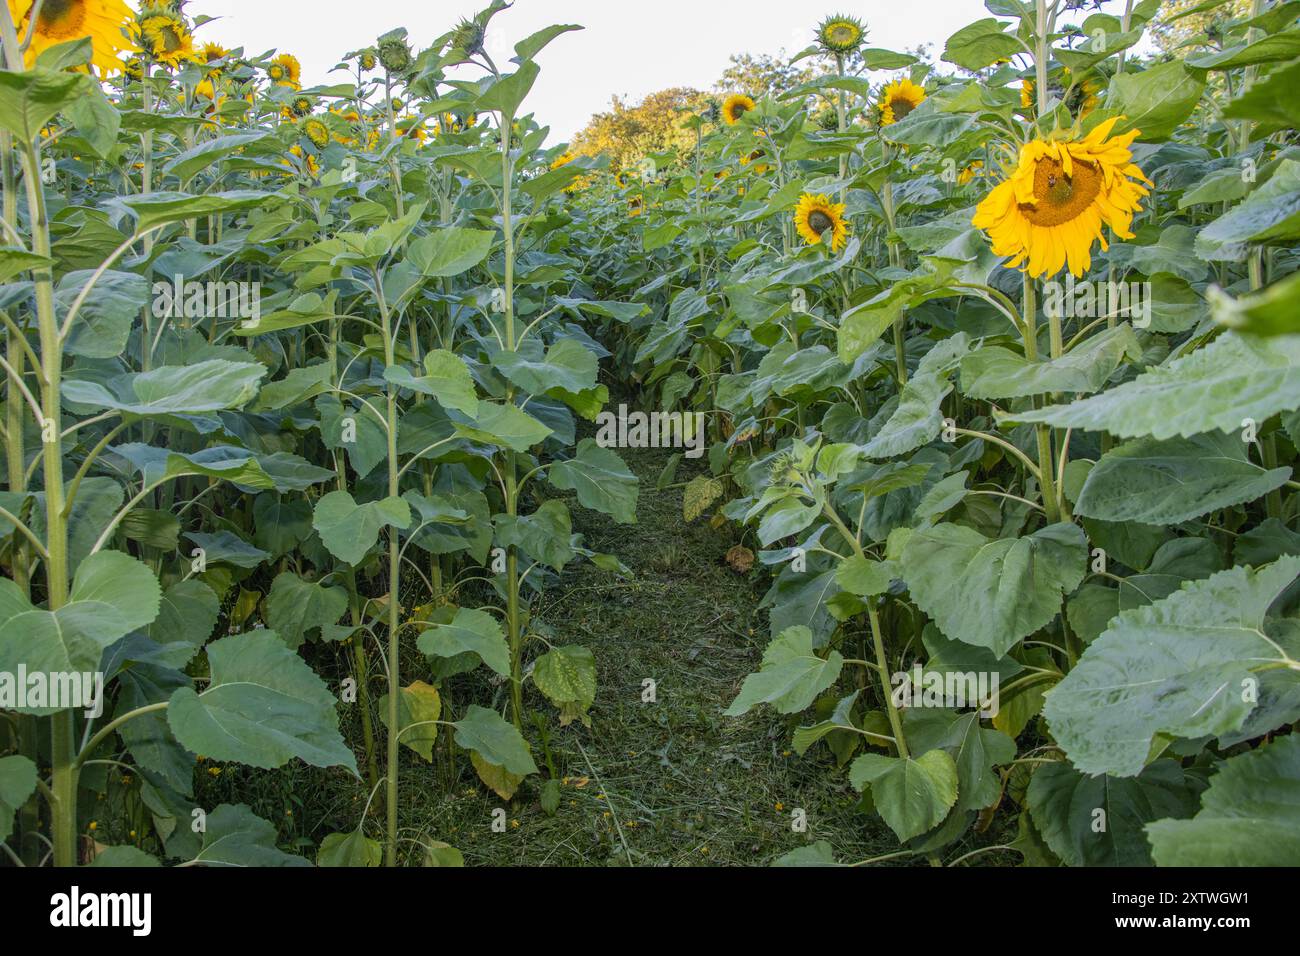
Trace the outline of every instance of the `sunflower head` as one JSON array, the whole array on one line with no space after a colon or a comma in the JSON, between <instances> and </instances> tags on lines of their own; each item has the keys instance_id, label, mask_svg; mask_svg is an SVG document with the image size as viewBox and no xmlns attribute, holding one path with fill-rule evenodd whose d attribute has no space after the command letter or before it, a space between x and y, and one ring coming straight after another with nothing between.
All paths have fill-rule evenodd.
<instances>
[{"instance_id":1,"label":"sunflower head","mask_svg":"<svg viewBox=\"0 0 1300 956\"><path fill-rule=\"evenodd\" d=\"M387 36L378 43L378 59L389 74L403 74L410 70L413 63L413 56L407 41L402 36Z\"/></svg>"},{"instance_id":2,"label":"sunflower head","mask_svg":"<svg viewBox=\"0 0 1300 956\"><path fill-rule=\"evenodd\" d=\"M133 31L144 55L155 62L174 68L196 59L192 33L186 20L177 7L166 3L147 3L142 6Z\"/></svg>"},{"instance_id":3,"label":"sunflower head","mask_svg":"<svg viewBox=\"0 0 1300 956\"><path fill-rule=\"evenodd\" d=\"M847 56L860 48L866 33L865 25L858 19L845 15L836 15L825 18L819 25L816 32L817 43L826 54L837 56Z\"/></svg>"},{"instance_id":4,"label":"sunflower head","mask_svg":"<svg viewBox=\"0 0 1300 956\"><path fill-rule=\"evenodd\" d=\"M290 108L293 115L299 117L305 116L312 112L314 105L313 100L309 97L302 95L298 95L291 101Z\"/></svg>"},{"instance_id":5,"label":"sunflower head","mask_svg":"<svg viewBox=\"0 0 1300 956\"><path fill-rule=\"evenodd\" d=\"M212 42L207 42L202 45L198 53L198 60L208 65L209 76L218 76L221 72L220 62L229 55L229 50L220 44Z\"/></svg>"},{"instance_id":6,"label":"sunflower head","mask_svg":"<svg viewBox=\"0 0 1300 956\"><path fill-rule=\"evenodd\" d=\"M634 197L629 200L628 207L628 214L629 218L634 218L640 216L643 210L643 203L641 197Z\"/></svg>"},{"instance_id":7,"label":"sunflower head","mask_svg":"<svg viewBox=\"0 0 1300 956\"><path fill-rule=\"evenodd\" d=\"M797 231L807 244L816 245L829 240L832 251L839 252L846 244L850 225L844 217L845 204L832 202L826 194L803 194L798 202L794 216Z\"/></svg>"},{"instance_id":8,"label":"sunflower head","mask_svg":"<svg viewBox=\"0 0 1300 956\"><path fill-rule=\"evenodd\" d=\"M365 72L373 71L376 67L378 61L376 52L372 50L367 50L362 52L359 58L361 69Z\"/></svg>"},{"instance_id":9,"label":"sunflower head","mask_svg":"<svg viewBox=\"0 0 1300 956\"><path fill-rule=\"evenodd\" d=\"M971 223L989 234L994 254L1011 257L1006 266L1025 270L1033 277L1058 274L1065 266L1078 278L1089 271L1093 242L1107 249L1103 225L1123 240L1132 238L1131 225L1151 182L1133 162L1130 147L1140 132L1136 130L1111 138L1111 133L1120 116L1100 124L1084 138L1034 140L1020 148L1017 164L979 205Z\"/></svg>"},{"instance_id":10,"label":"sunflower head","mask_svg":"<svg viewBox=\"0 0 1300 956\"><path fill-rule=\"evenodd\" d=\"M980 174L984 167L983 161L979 160L975 160L965 167L958 175L957 181L958 185L966 185L973 181Z\"/></svg>"},{"instance_id":11,"label":"sunflower head","mask_svg":"<svg viewBox=\"0 0 1300 956\"><path fill-rule=\"evenodd\" d=\"M926 99L925 89L908 79L901 79L887 85L883 90L878 102L881 125L891 125L903 119Z\"/></svg>"},{"instance_id":12,"label":"sunflower head","mask_svg":"<svg viewBox=\"0 0 1300 956\"><path fill-rule=\"evenodd\" d=\"M318 175L320 171L319 163L313 155L303 150L301 146L295 145L290 147L289 153L296 158L300 166L310 175L314 177ZM293 165L290 161L286 160L286 165Z\"/></svg>"},{"instance_id":13,"label":"sunflower head","mask_svg":"<svg viewBox=\"0 0 1300 956\"><path fill-rule=\"evenodd\" d=\"M40 54L50 47L66 42L89 37L92 46L91 65L104 73L115 73L124 70L120 54L135 49L123 34L123 27L130 28L134 14L122 0L45 0L37 14L35 25L30 22L34 0L8 0L9 13L19 38L24 39L30 30L31 42L24 54L25 66L32 66Z\"/></svg>"},{"instance_id":14,"label":"sunflower head","mask_svg":"<svg viewBox=\"0 0 1300 956\"><path fill-rule=\"evenodd\" d=\"M1077 121L1081 120L1091 113L1098 105L1099 100L1097 95L1101 88L1099 83L1094 79L1088 78L1081 83L1074 85L1066 99L1065 104Z\"/></svg>"},{"instance_id":15,"label":"sunflower head","mask_svg":"<svg viewBox=\"0 0 1300 956\"><path fill-rule=\"evenodd\" d=\"M273 58L266 68L267 76L277 85L286 86L296 90L300 88L301 72L301 65L297 58L287 53L282 53Z\"/></svg>"},{"instance_id":16,"label":"sunflower head","mask_svg":"<svg viewBox=\"0 0 1300 956\"><path fill-rule=\"evenodd\" d=\"M1035 102L1035 88L1034 81L1025 78L1022 82L1020 90L1020 105L1023 110L1032 110Z\"/></svg>"},{"instance_id":17,"label":"sunflower head","mask_svg":"<svg viewBox=\"0 0 1300 956\"><path fill-rule=\"evenodd\" d=\"M453 56L462 61L484 52L486 29L484 25L476 20L460 20L453 33L449 43L449 50Z\"/></svg>"},{"instance_id":18,"label":"sunflower head","mask_svg":"<svg viewBox=\"0 0 1300 956\"><path fill-rule=\"evenodd\" d=\"M309 117L302 121L299 127L300 133L306 138L318 149L323 149L328 145L330 137L328 128L320 119Z\"/></svg>"},{"instance_id":19,"label":"sunflower head","mask_svg":"<svg viewBox=\"0 0 1300 956\"><path fill-rule=\"evenodd\" d=\"M138 81L143 80L144 68L143 63L139 57L132 57L125 62L123 69L124 74L128 79Z\"/></svg>"},{"instance_id":20,"label":"sunflower head","mask_svg":"<svg viewBox=\"0 0 1300 956\"><path fill-rule=\"evenodd\" d=\"M744 114L755 108L755 101L746 94L731 94L725 100L722 107L722 117L728 125L735 125Z\"/></svg>"}]
</instances>

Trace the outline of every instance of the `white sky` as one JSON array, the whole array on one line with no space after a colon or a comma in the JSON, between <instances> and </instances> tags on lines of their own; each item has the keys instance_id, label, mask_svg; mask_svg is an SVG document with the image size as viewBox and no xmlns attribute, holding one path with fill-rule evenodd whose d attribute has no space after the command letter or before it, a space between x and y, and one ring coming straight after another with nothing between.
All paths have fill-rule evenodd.
<instances>
[{"instance_id":1,"label":"white sky","mask_svg":"<svg viewBox=\"0 0 1300 956\"><path fill-rule=\"evenodd\" d=\"M595 113L606 109L614 93L634 101L651 92L676 85L710 89L735 53L795 52L809 45L816 22L824 15L843 12L868 22L868 45L898 50L930 40L937 59L947 37L968 23L990 15L979 0L907 0L900 2L765 0L516 0L513 7L494 17L488 38L488 52L503 70L518 40L552 23L578 23L587 29L559 37L538 57L543 71L526 105L542 124L552 126L552 143L569 139ZM406 26L413 46L419 50L487 3L480 0L190 0L186 12L222 18L201 28L197 39L244 47L249 56L274 48L292 53L303 63L304 85L345 82L346 74L329 72L343 54L371 43L375 37L395 27Z\"/></svg>"}]
</instances>

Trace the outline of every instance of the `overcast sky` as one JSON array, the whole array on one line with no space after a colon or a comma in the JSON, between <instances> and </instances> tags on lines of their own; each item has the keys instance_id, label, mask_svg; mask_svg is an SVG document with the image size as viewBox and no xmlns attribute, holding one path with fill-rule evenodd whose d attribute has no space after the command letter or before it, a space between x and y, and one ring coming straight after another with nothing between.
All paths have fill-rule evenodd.
<instances>
[{"instance_id":1,"label":"overcast sky","mask_svg":"<svg viewBox=\"0 0 1300 956\"><path fill-rule=\"evenodd\" d=\"M552 125L553 141L569 139L595 113L607 108L612 94L636 100L653 91L677 85L709 89L727 65L730 54L794 52L810 44L815 23L826 14L843 12L868 21L868 45L896 49L933 41L937 55L947 37L965 24L989 15L979 0L908 0L902 3L777 0L517 0L512 8L494 18L487 49L499 66L508 61L518 40L552 23L580 23L586 30L559 37L539 58L543 73L527 103L542 123ZM418 50L487 3L480 0L190 0L186 12L221 18L199 29L198 39L243 46L250 56L274 48L293 53L302 61L306 85L344 81L344 74L328 74L341 56L395 27L404 25Z\"/></svg>"}]
</instances>

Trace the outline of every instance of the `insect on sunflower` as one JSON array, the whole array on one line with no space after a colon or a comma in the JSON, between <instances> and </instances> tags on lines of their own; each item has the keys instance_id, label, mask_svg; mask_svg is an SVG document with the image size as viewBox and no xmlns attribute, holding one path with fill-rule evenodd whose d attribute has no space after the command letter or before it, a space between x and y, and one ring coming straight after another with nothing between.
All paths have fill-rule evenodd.
<instances>
[{"instance_id":1,"label":"insect on sunflower","mask_svg":"<svg viewBox=\"0 0 1300 956\"><path fill-rule=\"evenodd\" d=\"M926 99L925 89L908 79L902 79L888 85L883 89L878 103L882 125L891 125L903 119Z\"/></svg>"},{"instance_id":2,"label":"insect on sunflower","mask_svg":"<svg viewBox=\"0 0 1300 956\"><path fill-rule=\"evenodd\" d=\"M729 125L735 125L745 113L755 108L755 101L746 94L732 94L725 99L722 109L723 120Z\"/></svg>"},{"instance_id":3,"label":"insect on sunflower","mask_svg":"<svg viewBox=\"0 0 1300 956\"><path fill-rule=\"evenodd\" d=\"M821 22L816 31L818 43L826 54L838 56L845 56L857 50L865 37L865 26L859 19L845 15L829 16Z\"/></svg>"},{"instance_id":4,"label":"insect on sunflower","mask_svg":"<svg viewBox=\"0 0 1300 956\"><path fill-rule=\"evenodd\" d=\"M272 59L266 68L267 77L278 85L287 86L296 90L300 88L301 66L297 58L287 53L282 53Z\"/></svg>"},{"instance_id":5,"label":"insect on sunflower","mask_svg":"<svg viewBox=\"0 0 1300 956\"><path fill-rule=\"evenodd\" d=\"M89 37L92 45L91 65L104 73L121 72L123 68L120 54L134 49L121 31L132 19L133 13L122 0L45 0L37 14L30 45L25 51L25 64L30 68L44 50L61 43ZM24 38L31 25L29 19L35 0L8 0L8 8L19 39Z\"/></svg>"},{"instance_id":6,"label":"insect on sunflower","mask_svg":"<svg viewBox=\"0 0 1300 956\"><path fill-rule=\"evenodd\" d=\"M1102 231L1103 224L1122 240L1134 238L1130 227L1151 182L1133 162L1130 147L1141 131L1135 130L1111 138L1111 132L1121 116L1107 120L1081 139L1035 140L1021 147L1016 167L979 205L971 223L989 234L994 254L1011 257L1006 267L1025 269L1033 277L1054 275L1067 265L1074 276L1080 277L1090 269L1092 242L1099 241L1104 252L1109 247Z\"/></svg>"},{"instance_id":7,"label":"insect on sunflower","mask_svg":"<svg viewBox=\"0 0 1300 956\"><path fill-rule=\"evenodd\" d=\"M832 202L826 194L803 194L798 202L794 216L796 230L808 245L816 245L825 241L829 232L832 251L839 252L847 242L850 225L844 217L845 204Z\"/></svg>"}]
</instances>

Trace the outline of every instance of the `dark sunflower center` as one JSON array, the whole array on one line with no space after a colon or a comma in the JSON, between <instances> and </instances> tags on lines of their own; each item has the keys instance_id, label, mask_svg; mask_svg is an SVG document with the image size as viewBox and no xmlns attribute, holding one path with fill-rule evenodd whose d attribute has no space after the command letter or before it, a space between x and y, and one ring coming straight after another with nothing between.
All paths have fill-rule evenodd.
<instances>
[{"instance_id":1,"label":"dark sunflower center","mask_svg":"<svg viewBox=\"0 0 1300 956\"><path fill-rule=\"evenodd\" d=\"M62 38L71 36L79 32L85 19L85 0L44 0L38 18L38 27L43 34Z\"/></svg>"},{"instance_id":2,"label":"dark sunflower center","mask_svg":"<svg viewBox=\"0 0 1300 956\"><path fill-rule=\"evenodd\" d=\"M1085 211L1100 193L1103 183L1100 169L1092 163L1076 160L1072 163L1073 176L1067 176L1059 162L1051 159L1039 160L1035 171L1033 192L1037 203L1033 205L1023 204L1019 207L1023 215L1033 224L1043 226L1056 226L1073 220Z\"/></svg>"},{"instance_id":3,"label":"dark sunflower center","mask_svg":"<svg viewBox=\"0 0 1300 956\"><path fill-rule=\"evenodd\" d=\"M896 97L890 101L890 107L896 120L900 120L913 111L914 107L913 103L909 100L901 97Z\"/></svg>"},{"instance_id":4,"label":"dark sunflower center","mask_svg":"<svg viewBox=\"0 0 1300 956\"><path fill-rule=\"evenodd\" d=\"M809 215L808 222L810 228L820 236L828 229L833 226L833 220L829 215L819 210L813 212Z\"/></svg>"}]
</instances>

